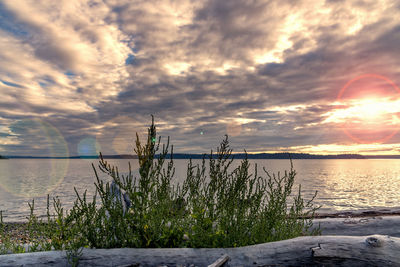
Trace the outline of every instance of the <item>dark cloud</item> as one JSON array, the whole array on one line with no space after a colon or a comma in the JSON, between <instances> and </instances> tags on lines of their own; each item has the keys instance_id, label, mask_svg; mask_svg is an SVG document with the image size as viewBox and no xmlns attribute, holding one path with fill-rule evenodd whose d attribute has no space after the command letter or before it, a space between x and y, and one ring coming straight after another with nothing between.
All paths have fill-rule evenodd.
<instances>
[{"instance_id":1,"label":"dark cloud","mask_svg":"<svg viewBox=\"0 0 400 267\"><path fill-rule=\"evenodd\" d=\"M94 4L81 0L78 6L50 4L39 1L34 5L18 1L6 1L0 5L1 22L0 31L0 75L2 99L0 99L0 153L5 154L33 153L46 154L48 150L33 149L35 143L51 148L40 126L34 133L27 127L18 126L18 122L36 118L54 127L65 140L70 154L77 155L82 144L98 144L104 153L120 153L125 150L123 143L133 139L136 130L145 135L151 114L155 115L160 134L164 137L170 135L177 152L206 152L217 145L224 135L234 130L231 140L233 147L241 152L244 147L251 152L290 150L294 148L350 144L355 143L342 132L337 122L327 120L332 113L349 107L337 102L338 92L349 80L366 73L376 73L388 77L398 84L400 27L394 10L395 0L384 4L371 1L184 1L139 1L109 0ZM396 143L400 137L395 136L390 142Z\"/></svg>"},{"instance_id":2,"label":"dark cloud","mask_svg":"<svg viewBox=\"0 0 400 267\"><path fill-rule=\"evenodd\" d=\"M243 1L222 1L212 0L205 2L203 7L197 11L192 28L196 37L189 45L196 51L201 50L213 55L227 59L242 61L253 61L249 57L249 49L260 48L268 48L272 49L277 38L274 30L279 27L279 19L274 11L276 7L272 2L265 2L261 1L257 2ZM284 5L283 1L279 4Z\"/></svg>"}]
</instances>

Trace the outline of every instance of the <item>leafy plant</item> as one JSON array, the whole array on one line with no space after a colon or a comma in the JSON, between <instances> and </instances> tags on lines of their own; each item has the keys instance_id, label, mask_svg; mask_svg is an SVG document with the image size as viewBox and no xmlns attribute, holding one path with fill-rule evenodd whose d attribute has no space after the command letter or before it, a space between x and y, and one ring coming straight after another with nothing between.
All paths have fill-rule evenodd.
<instances>
[{"instance_id":1,"label":"leafy plant","mask_svg":"<svg viewBox=\"0 0 400 267\"><path fill-rule=\"evenodd\" d=\"M169 138L158 154L161 139L156 143L156 128L152 119L146 143L142 145L137 134L135 151L139 161L139 177L133 177L130 164L128 175L120 174L117 167L111 165L100 155L99 170L113 178L111 183L105 183L99 179L96 168L93 166L97 180L96 187L101 203L100 208L96 208L96 196L90 204L84 198L73 207L84 215L85 221L81 223L83 236L87 237L90 247L228 247L241 246L286 239L306 234L317 234L309 231L314 213L318 209L311 203L315 197L308 201L303 200L300 186L297 194L291 194L296 173L291 164L291 169L283 175L270 174L264 169L265 177L259 176L256 164L253 175L249 173L250 164L247 158L241 161L240 165L232 170L231 166L233 159L227 136L221 143L216 154L204 155L202 163L195 166L189 161L187 171L187 176L182 185L172 185L175 171L172 150L168 161ZM209 163L209 174L206 174L206 158ZM289 198L294 198L289 206Z\"/></svg>"},{"instance_id":2,"label":"leafy plant","mask_svg":"<svg viewBox=\"0 0 400 267\"><path fill-rule=\"evenodd\" d=\"M72 208L65 212L58 198L53 198L53 208L55 213L51 215L49 209L49 196L47 203L47 222L39 221L34 213L34 202L29 205L31 209L28 226L33 243L29 248L32 251L56 249L65 249L71 264L77 265L83 247L102 248L133 247L234 247L281 240L308 234L318 234L318 230L310 231L314 214L319 207L314 207L313 203L316 193L308 202L302 198L300 185L297 192L292 191L296 174L291 163L290 170L282 174L271 174L263 167L263 176L259 175L257 164L252 175L250 163L246 156L235 169L232 165L234 158L226 135L215 153L204 155L200 164L194 165L191 159L188 163L186 178L182 184L173 184L175 172L172 146L169 154L169 139L160 148L161 138L157 138L153 117L146 141L143 145L137 134L135 151L138 156L139 166L139 177L133 176L130 163L128 174L121 174L117 166L113 166L104 159L101 153L98 168L92 165L96 179L96 192L92 199L88 200L85 191L81 196L75 188L77 197ZM98 170L111 177L111 182L106 182L99 178ZM4 227L0 222L0 234ZM6 249L4 244L0 249ZM17 246L13 251L19 251Z\"/></svg>"}]
</instances>

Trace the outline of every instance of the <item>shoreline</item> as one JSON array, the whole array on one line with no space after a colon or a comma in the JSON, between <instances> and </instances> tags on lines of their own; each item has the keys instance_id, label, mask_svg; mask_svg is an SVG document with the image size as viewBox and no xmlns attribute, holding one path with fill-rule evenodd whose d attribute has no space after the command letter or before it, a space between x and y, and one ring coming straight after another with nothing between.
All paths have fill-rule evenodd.
<instances>
[{"instance_id":1,"label":"shoreline","mask_svg":"<svg viewBox=\"0 0 400 267\"><path fill-rule=\"evenodd\" d=\"M400 207L393 207L391 208L381 208L369 209L351 210L347 210L335 212L319 213L315 213L315 219L330 218L351 218L364 217L385 216L400 216Z\"/></svg>"},{"instance_id":2,"label":"shoreline","mask_svg":"<svg viewBox=\"0 0 400 267\"><path fill-rule=\"evenodd\" d=\"M367 262L374 266L398 266L400 259L397 252L400 247L400 209L379 209L375 210L348 211L333 213L318 214L313 221L313 226L310 230L317 228L321 228L321 235L315 236L302 236L291 239L235 248L200 248L196 249L190 248L163 248L159 249L143 248L83 249L83 254L79 261L80 266L178 266L207 266L217 261L222 255L229 256L229 266L254 266L253 262L266 266L274 266L278 265L287 266L288 262L296 266L305 264L311 266L322 266L326 263L330 267L333 259L337 259L341 266L362 266ZM0 263L10 266L66 266L68 263L65 251L54 250L50 251L16 254L8 254L0 255ZM23 222L3 222L10 227L20 227L28 224ZM29 249L29 239L17 239L16 242L24 243L24 248ZM382 247L377 250L375 243ZM321 265L312 265L320 261ZM369 242L374 245L365 246Z\"/></svg>"},{"instance_id":3,"label":"shoreline","mask_svg":"<svg viewBox=\"0 0 400 267\"><path fill-rule=\"evenodd\" d=\"M380 234L400 237L400 212L400 208L395 208L393 209L387 208L375 209L363 210L347 211L328 213L316 213L313 221L313 225L311 229L315 229L319 225L322 232L321 235L355 235ZM21 243L29 243L30 239L28 229L27 231L28 222L3 222L4 230L9 233L13 241ZM0 238L0 244L2 243L1 236Z\"/></svg>"},{"instance_id":4,"label":"shoreline","mask_svg":"<svg viewBox=\"0 0 400 267\"><path fill-rule=\"evenodd\" d=\"M390 208L376 208L366 209L352 210L348 210L328 212L315 213L314 219L335 218L358 218L384 216L400 216L400 207L392 207ZM3 224L17 225L26 224L28 223L27 220L21 221L7 221L3 219ZM47 218L48 217L38 215L39 221L42 217Z\"/></svg>"}]
</instances>

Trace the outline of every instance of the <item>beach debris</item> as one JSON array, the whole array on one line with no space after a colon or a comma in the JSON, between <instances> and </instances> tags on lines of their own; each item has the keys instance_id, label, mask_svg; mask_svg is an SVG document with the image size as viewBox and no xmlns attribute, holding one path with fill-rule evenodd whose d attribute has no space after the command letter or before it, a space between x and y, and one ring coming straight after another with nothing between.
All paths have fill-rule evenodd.
<instances>
[{"instance_id":1,"label":"beach debris","mask_svg":"<svg viewBox=\"0 0 400 267\"><path fill-rule=\"evenodd\" d=\"M207 266L209 267L220 267L224 265L229 259L229 256L225 254L226 255L223 255L219 258L213 263L210 265Z\"/></svg>"}]
</instances>

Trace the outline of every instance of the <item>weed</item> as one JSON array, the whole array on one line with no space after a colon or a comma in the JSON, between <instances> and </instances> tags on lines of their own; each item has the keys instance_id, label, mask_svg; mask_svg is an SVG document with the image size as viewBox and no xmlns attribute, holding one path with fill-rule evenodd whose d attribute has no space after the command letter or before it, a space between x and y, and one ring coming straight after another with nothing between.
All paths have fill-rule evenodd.
<instances>
[{"instance_id":1,"label":"weed","mask_svg":"<svg viewBox=\"0 0 400 267\"><path fill-rule=\"evenodd\" d=\"M128 174L121 174L116 166L109 165L100 152L98 168L92 165L96 179L96 192L92 199L88 200L85 191L81 196L76 189L76 199L72 208L65 212L58 198L53 198L53 208L55 213L50 214L49 195L47 202L47 222L38 219L34 212L34 200L29 206L31 211L28 220L28 228L32 242L28 251L52 250L66 250L70 264L77 266L83 247L102 248L138 247L234 247L281 240L308 234L318 234L318 231L310 231L314 214L319 207L314 207L313 203L316 193L308 202L302 198L300 185L297 192L292 192L296 172L290 164L290 170L281 174L271 174L263 167L263 176L259 175L257 164L252 175L250 171L251 166L247 158L243 159L236 168L232 168L233 156L226 135L215 153L204 155L200 164L194 165L191 159L188 163L186 177L182 184L172 184L175 173L172 147L169 153L169 140L160 148L161 139L156 137L156 129L153 118L148 131L147 141L142 144L137 134L135 151L139 162L139 177L133 176L130 163ZM21 248L17 245L11 246L2 222L2 214L0 211L0 231L4 240L0 247L0 253L19 252ZM111 177L111 182L105 182L99 178L98 170Z\"/></svg>"},{"instance_id":2,"label":"weed","mask_svg":"<svg viewBox=\"0 0 400 267\"><path fill-rule=\"evenodd\" d=\"M93 166L97 181L95 185L101 202L100 208L96 209L96 196L91 203L79 197L74 208L82 215L77 220L85 219L81 223L83 236L87 237L88 245L94 247L233 247L287 239L306 234L317 234L309 231L314 213L318 209L311 204L315 196L307 202L302 199L300 186L297 194L291 194L296 173L291 163L291 169L283 175L270 174L264 169L265 177L258 176L257 164L254 169L254 175L249 173L250 164L247 158L241 161L240 165L232 170L231 166L233 159L227 136L221 143L216 154L204 155L202 163L194 166L191 159L188 164L186 180L180 185L171 185L175 173L172 148L170 155L170 159L167 163L169 138L158 155L161 138L156 142L156 130L153 120L148 132L147 142L142 144L137 135L135 152L138 154L140 177L133 177L130 165L128 175L119 174L118 167L110 165L100 153L99 170L113 178L111 183L104 183L97 174L97 169ZM209 163L209 172L206 176L206 158ZM294 198L290 206L289 198Z\"/></svg>"}]
</instances>

